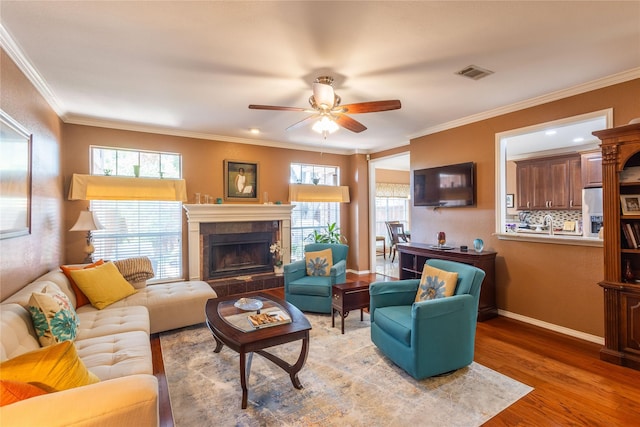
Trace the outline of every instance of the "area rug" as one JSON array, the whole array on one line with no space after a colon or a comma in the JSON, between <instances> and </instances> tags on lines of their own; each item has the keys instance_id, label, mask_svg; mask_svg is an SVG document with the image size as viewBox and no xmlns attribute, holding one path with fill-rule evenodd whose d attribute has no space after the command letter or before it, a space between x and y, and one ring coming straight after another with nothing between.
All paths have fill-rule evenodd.
<instances>
[{"instance_id":1,"label":"area rug","mask_svg":"<svg viewBox=\"0 0 640 427\"><path fill-rule=\"evenodd\" d=\"M530 392L532 388L476 363L445 376L417 381L387 359L370 340L370 323L367 313L362 323L357 310L346 319L344 336L340 332L338 318L335 329L331 327L331 316L307 315L312 325L309 354L305 365L298 375L304 388L300 390L293 388L288 374L260 355L254 355L249 380L248 408L242 411L238 354L226 347L219 354L213 353L215 342L206 326L196 326L161 334L161 344L174 421L177 426L438 426L478 426ZM292 364L297 359L300 349L300 341L269 349Z\"/></svg>"}]
</instances>

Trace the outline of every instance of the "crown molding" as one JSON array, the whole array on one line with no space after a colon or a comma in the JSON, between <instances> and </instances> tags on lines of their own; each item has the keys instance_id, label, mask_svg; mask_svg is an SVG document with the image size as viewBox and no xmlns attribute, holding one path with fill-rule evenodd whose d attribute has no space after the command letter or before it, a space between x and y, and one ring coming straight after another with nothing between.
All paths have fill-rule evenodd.
<instances>
[{"instance_id":1,"label":"crown molding","mask_svg":"<svg viewBox=\"0 0 640 427\"><path fill-rule=\"evenodd\" d=\"M63 120L67 113L48 86L44 79L31 63L31 61L24 55L23 51L11 36L4 26L0 22L0 46L14 62L27 78L35 87L38 92L44 97L46 101L60 118Z\"/></svg>"},{"instance_id":2,"label":"crown molding","mask_svg":"<svg viewBox=\"0 0 640 427\"><path fill-rule=\"evenodd\" d=\"M616 84L623 83L640 77L640 67L632 69L609 76L589 82L519 102L448 122L427 128L410 136L413 139L480 121L532 107L599 89Z\"/></svg>"}]
</instances>

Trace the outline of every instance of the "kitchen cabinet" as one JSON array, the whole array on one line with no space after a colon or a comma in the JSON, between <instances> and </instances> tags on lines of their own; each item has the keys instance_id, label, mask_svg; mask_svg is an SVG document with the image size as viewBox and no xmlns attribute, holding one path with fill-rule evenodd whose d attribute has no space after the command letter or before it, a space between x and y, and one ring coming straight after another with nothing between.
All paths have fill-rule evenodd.
<instances>
[{"instance_id":1,"label":"kitchen cabinet","mask_svg":"<svg viewBox=\"0 0 640 427\"><path fill-rule=\"evenodd\" d=\"M581 164L582 184L583 188L593 188L602 187L602 155L601 151L585 153L581 154Z\"/></svg>"},{"instance_id":2,"label":"kitchen cabinet","mask_svg":"<svg viewBox=\"0 0 640 427\"><path fill-rule=\"evenodd\" d=\"M581 159L579 155L572 155L537 159L533 159L517 162L516 169L518 196L518 209L537 210L558 210L581 209L581 192L582 188L581 169Z\"/></svg>"},{"instance_id":3,"label":"kitchen cabinet","mask_svg":"<svg viewBox=\"0 0 640 427\"><path fill-rule=\"evenodd\" d=\"M420 279L425 262L429 259L442 259L472 265L484 271L486 275L481 285L478 313L478 320L483 321L497 316L495 281L495 264L496 252L488 251L479 252L471 251L461 251L457 249L444 250L432 248L429 244L413 243L398 244L399 262L399 279Z\"/></svg>"},{"instance_id":4,"label":"kitchen cabinet","mask_svg":"<svg viewBox=\"0 0 640 427\"><path fill-rule=\"evenodd\" d=\"M640 194L640 180L624 177L630 168L640 167L640 123L593 132L602 142L602 166L604 249L604 280L599 283L604 293L605 331L605 345L599 353L602 360L640 370L640 248L634 246L632 238L625 235L623 228L640 229L640 213L634 210L623 212L621 206L621 196L628 196L632 199Z\"/></svg>"}]
</instances>

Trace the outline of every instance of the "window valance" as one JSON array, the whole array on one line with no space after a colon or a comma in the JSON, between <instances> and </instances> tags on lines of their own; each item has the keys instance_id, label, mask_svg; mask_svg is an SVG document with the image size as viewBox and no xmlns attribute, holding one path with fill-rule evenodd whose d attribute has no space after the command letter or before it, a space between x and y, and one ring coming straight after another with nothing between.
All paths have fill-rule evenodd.
<instances>
[{"instance_id":1,"label":"window valance","mask_svg":"<svg viewBox=\"0 0 640 427\"><path fill-rule=\"evenodd\" d=\"M410 195L410 184L394 183L376 183L376 197L385 197L404 198L408 198Z\"/></svg>"},{"instance_id":2,"label":"window valance","mask_svg":"<svg viewBox=\"0 0 640 427\"><path fill-rule=\"evenodd\" d=\"M184 179L135 178L131 177L73 174L68 199L73 200L142 200L187 202L186 183Z\"/></svg>"},{"instance_id":3,"label":"window valance","mask_svg":"<svg viewBox=\"0 0 640 427\"><path fill-rule=\"evenodd\" d=\"M290 184L289 189L289 201L308 202L350 202L349 190L348 186L311 185L308 184Z\"/></svg>"}]
</instances>

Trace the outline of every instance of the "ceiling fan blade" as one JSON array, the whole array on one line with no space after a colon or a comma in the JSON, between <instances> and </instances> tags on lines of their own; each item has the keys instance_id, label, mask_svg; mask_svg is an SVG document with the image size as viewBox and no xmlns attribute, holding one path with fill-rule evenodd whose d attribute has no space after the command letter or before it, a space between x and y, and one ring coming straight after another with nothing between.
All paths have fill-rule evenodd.
<instances>
[{"instance_id":1,"label":"ceiling fan blade","mask_svg":"<svg viewBox=\"0 0 640 427\"><path fill-rule=\"evenodd\" d=\"M307 117L304 119L300 121L295 123L287 128L286 127L286 131L289 131L303 126L309 122L319 118L321 116L318 114L314 114L314 115Z\"/></svg>"},{"instance_id":2,"label":"ceiling fan blade","mask_svg":"<svg viewBox=\"0 0 640 427\"><path fill-rule=\"evenodd\" d=\"M359 133L367 129L363 124L355 120L350 117L343 114L341 114L335 117L335 122L341 126L355 133Z\"/></svg>"},{"instance_id":3,"label":"ceiling fan blade","mask_svg":"<svg viewBox=\"0 0 640 427\"><path fill-rule=\"evenodd\" d=\"M309 110L305 108L295 107L274 106L266 105L258 105L252 104L247 107L250 109L271 110L285 111L289 111L304 112Z\"/></svg>"},{"instance_id":4,"label":"ceiling fan blade","mask_svg":"<svg viewBox=\"0 0 640 427\"><path fill-rule=\"evenodd\" d=\"M376 101L348 104L338 107L340 112L352 114L384 111L400 109L401 107L401 102L398 100L385 100L383 101Z\"/></svg>"}]
</instances>

